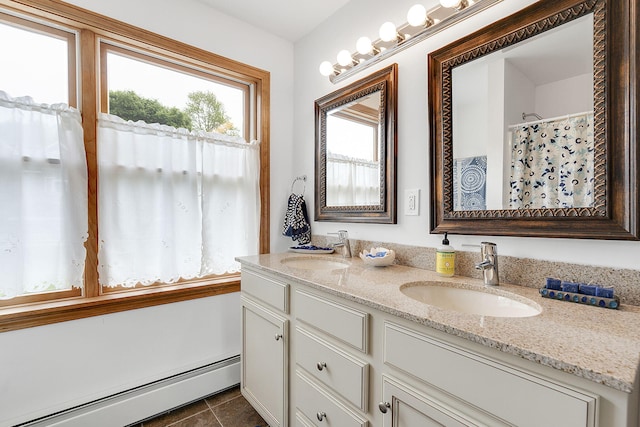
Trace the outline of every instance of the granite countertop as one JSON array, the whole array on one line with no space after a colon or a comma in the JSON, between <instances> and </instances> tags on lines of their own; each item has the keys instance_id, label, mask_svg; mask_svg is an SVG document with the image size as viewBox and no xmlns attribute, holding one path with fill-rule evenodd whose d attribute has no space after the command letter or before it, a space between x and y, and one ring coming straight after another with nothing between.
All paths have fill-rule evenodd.
<instances>
[{"instance_id":1,"label":"granite countertop","mask_svg":"<svg viewBox=\"0 0 640 427\"><path fill-rule=\"evenodd\" d=\"M506 284L491 288L484 287L481 280L459 276L449 278L441 277L432 271L398 265L383 267L368 266L357 257L344 260L340 255L313 255L281 253L236 258L240 263L288 279L292 279L311 287L471 341L629 393L633 391L640 361L640 307L623 304L616 310L542 298L537 289ZM401 285L417 281L438 281L471 287L477 286L493 293L509 293L513 298L528 302L542 309L541 314L531 317L503 318L460 313L417 302L400 292ZM324 258L336 261L347 261L350 265L347 269L319 270L295 268L281 262L286 258Z\"/></svg>"}]
</instances>

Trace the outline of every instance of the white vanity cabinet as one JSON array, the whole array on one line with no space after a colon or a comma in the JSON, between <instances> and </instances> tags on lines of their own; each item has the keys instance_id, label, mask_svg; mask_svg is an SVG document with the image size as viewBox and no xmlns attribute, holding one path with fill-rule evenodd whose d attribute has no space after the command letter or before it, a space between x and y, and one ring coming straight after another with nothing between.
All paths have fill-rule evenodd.
<instances>
[{"instance_id":1,"label":"white vanity cabinet","mask_svg":"<svg viewBox=\"0 0 640 427\"><path fill-rule=\"evenodd\" d=\"M384 414L383 421L383 427L434 427L438 426L457 427L483 426L487 425L496 426L507 426L497 419L493 419L487 424L471 417L467 414L462 413L458 408L440 401L425 391L417 389L390 376L383 375L382 382L382 400L378 405L379 410ZM479 418L489 418L480 414Z\"/></svg>"},{"instance_id":2,"label":"white vanity cabinet","mask_svg":"<svg viewBox=\"0 0 640 427\"><path fill-rule=\"evenodd\" d=\"M241 393L272 427L285 427L289 425L288 418L289 338L287 313L288 307L288 285L278 282L268 277L242 271L242 344L241 367Z\"/></svg>"},{"instance_id":3,"label":"white vanity cabinet","mask_svg":"<svg viewBox=\"0 0 640 427\"><path fill-rule=\"evenodd\" d=\"M292 369L295 369L295 381L292 386L295 397L292 401L296 411L296 419L304 420L308 424L317 426L362 427L370 426L367 416L369 397L369 364L366 360L368 356L369 338L369 313L358 308L351 307L313 291L307 290L297 285L293 293L292 316L295 326Z\"/></svg>"},{"instance_id":4,"label":"white vanity cabinet","mask_svg":"<svg viewBox=\"0 0 640 427\"><path fill-rule=\"evenodd\" d=\"M243 265L242 282L243 319L242 392L272 426L333 427L513 426L522 427L638 427L638 390L628 393L508 354L347 299L323 289L273 275Z\"/></svg>"},{"instance_id":5,"label":"white vanity cabinet","mask_svg":"<svg viewBox=\"0 0 640 427\"><path fill-rule=\"evenodd\" d=\"M420 392L426 396L430 396L434 404L425 404L431 412L436 412L444 416L448 413L457 415L459 419L443 425L479 425L533 427L546 426L579 427L596 427L598 396L584 391L488 358L483 355L435 338L428 334L386 320L384 324L384 364L389 375L405 374L424 384ZM383 398L384 404L396 405L387 393ZM434 395L444 391L442 399L449 400L439 404ZM401 382L388 387L402 389ZM449 410L438 410L448 406ZM398 423L384 424L390 426Z\"/></svg>"}]
</instances>

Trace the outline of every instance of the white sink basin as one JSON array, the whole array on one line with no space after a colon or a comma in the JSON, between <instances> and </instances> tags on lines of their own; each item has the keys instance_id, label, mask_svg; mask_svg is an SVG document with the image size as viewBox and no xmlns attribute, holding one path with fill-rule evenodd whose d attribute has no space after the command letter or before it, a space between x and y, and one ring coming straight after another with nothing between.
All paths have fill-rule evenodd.
<instances>
[{"instance_id":1,"label":"white sink basin","mask_svg":"<svg viewBox=\"0 0 640 427\"><path fill-rule=\"evenodd\" d=\"M412 282L401 286L401 292L413 299L430 305L463 313L497 317L529 317L539 315L542 310L534 301L515 295L511 296L506 292L495 289L491 293L462 287L456 287L452 283L434 282Z\"/></svg>"},{"instance_id":2,"label":"white sink basin","mask_svg":"<svg viewBox=\"0 0 640 427\"><path fill-rule=\"evenodd\" d=\"M292 257L290 258L286 258L281 261L286 266L299 269L312 270L331 270L344 269L349 267L350 263L337 260L324 258L310 257Z\"/></svg>"}]
</instances>

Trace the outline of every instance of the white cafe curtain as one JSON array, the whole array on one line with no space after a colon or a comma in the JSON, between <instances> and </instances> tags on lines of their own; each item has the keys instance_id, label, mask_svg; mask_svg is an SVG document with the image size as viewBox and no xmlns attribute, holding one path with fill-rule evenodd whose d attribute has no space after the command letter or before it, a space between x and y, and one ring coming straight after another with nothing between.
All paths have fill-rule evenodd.
<instances>
[{"instance_id":1,"label":"white cafe curtain","mask_svg":"<svg viewBox=\"0 0 640 427\"><path fill-rule=\"evenodd\" d=\"M239 272L239 266L234 257L258 253L260 213L259 178L259 146L257 142L249 144L240 138L208 133L196 133L163 125L126 121L108 114L101 114L98 123L99 207L99 269L100 283L105 286L134 286L139 283L145 285L157 282L171 283L181 279L191 279L213 274Z\"/></svg>"},{"instance_id":2,"label":"white cafe curtain","mask_svg":"<svg viewBox=\"0 0 640 427\"><path fill-rule=\"evenodd\" d=\"M380 166L378 162L370 161L362 159L358 159L334 153L328 153L326 165L326 178L327 182L326 191L327 206L347 206L376 205L380 205Z\"/></svg>"},{"instance_id":3,"label":"white cafe curtain","mask_svg":"<svg viewBox=\"0 0 640 427\"><path fill-rule=\"evenodd\" d=\"M28 97L13 99L0 90L0 269L2 276L0 283L0 298L4 299L35 292L63 290L82 287L86 252L84 245L87 238L88 223L87 214L87 173L81 117L78 111L63 104L49 105L35 103Z\"/></svg>"}]
</instances>

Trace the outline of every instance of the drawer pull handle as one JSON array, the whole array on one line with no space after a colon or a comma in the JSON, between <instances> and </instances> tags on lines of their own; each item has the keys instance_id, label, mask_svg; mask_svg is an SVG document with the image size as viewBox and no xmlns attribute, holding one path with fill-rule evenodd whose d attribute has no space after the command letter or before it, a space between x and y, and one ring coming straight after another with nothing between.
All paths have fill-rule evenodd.
<instances>
[{"instance_id":1,"label":"drawer pull handle","mask_svg":"<svg viewBox=\"0 0 640 427\"><path fill-rule=\"evenodd\" d=\"M275 336L275 340L278 341L283 338L283 334L276 334Z\"/></svg>"},{"instance_id":2,"label":"drawer pull handle","mask_svg":"<svg viewBox=\"0 0 640 427\"><path fill-rule=\"evenodd\" d=\"M327 366L328 365L324 362L319 362L318 361L317 366L318 371L323 371Z\"/></svg>"},{"instance_id":3,"label":"drawer pull handle","mask_svg":"<svg viewBox=\"0 0 640 427\"><path fill-rule=\"evenodd\" d=\"M326 413L324 412L318 412L316 415L317 418L320 422L324 420L322 419L326 419Z\"/></svg>"},{"instance_id":4,"label":"drawer pull handle","mask_svg":"<svg viewBox=\"0 0 640 427\"><path fill-rule=\"evenodd\" d=\"M391 405L390 404L389 402L380 402L378 406L381 413L386 414Z\"/></svg>"}]
</instances>

